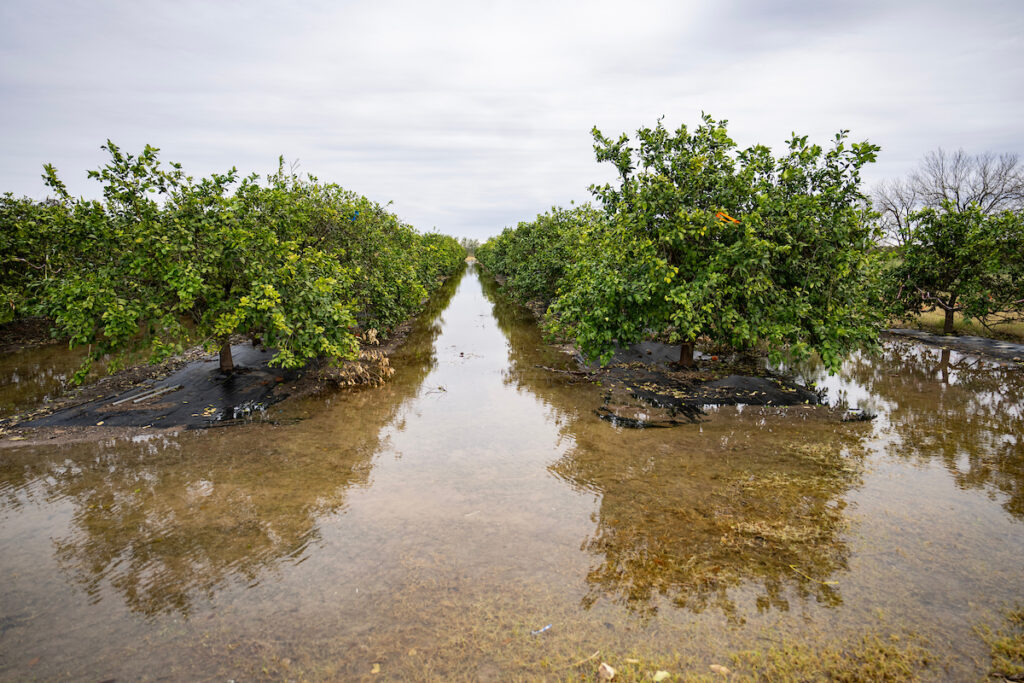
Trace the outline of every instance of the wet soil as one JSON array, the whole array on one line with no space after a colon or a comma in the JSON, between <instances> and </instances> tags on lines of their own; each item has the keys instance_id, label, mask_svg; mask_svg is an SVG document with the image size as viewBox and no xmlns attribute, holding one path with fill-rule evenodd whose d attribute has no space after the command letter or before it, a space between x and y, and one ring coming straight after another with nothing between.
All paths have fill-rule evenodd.
<instances>
[{"instance_id":1,"label":"wet soil","mask_svg":"<svg viewBox=\"0 0 1024 683\"><path fill-rule=\"evenodd\" d=\"M588 360L572 345L562 344L553 346L574 358L577 366L575 370L546 368L553 372L565 373L604 387L604 403L595 411L599 417L618 426L637 429L670 427L700 421L707 407L730 405L791 406L816 406L822 403L820 396L791 378L767 369L763 360L751 355L733 354L725 358L696 351L694 368L684 368L679 365L680 346L649 340L618 349L606 365ZM533 301L522 305L541 324L546 307L543 302ZM485 274L481 276L503 287L506 277Z\"/></svg>"},{"instance_id":2,"label":"wet soil","mask_svg":"<svg viewBox=\"0 0 1024 683\"><path fill-rule=\"evenodd\" d=\"M656 342L644 342L618 352L605 368L586 363L581 357L577 357L578 364L587 369L586 378L604 388L604 403L599 410L599 417L623 426L637 428L672 426L699 421L708 407L730 405L783 406L816 406L822 403L820 396L788 377L767 371L756 359L749 357L733 357L722 361L702 353L694 368L681 369L675 362L678 358L678 347Z\"/></svg>"},{"instance_id":3,"label":"wet soil","mask_svg":"<svg viewBox=\"0 0 1024 683\"><path fill-rule=\"evenodd\" d=\"M178 369L162 379L143 381L128 391L90 400L25 422L20 426L30 428L99 426L122 427L182 426L187 427L209 426L214 423L248 419L288 394L279 387L297 378L299 373L269 367L268 363L274 353L245 344L232 346L236 371L226 375L219 371L219 359L206 357L185 363Z\"/></svg>"},{"instance_id":4,"label":"wet soil","mask_svg":"<svg viewBox=\"0 0 1024 683\"><path fill-rule=\"evenodd\" d=\"M82 353L50 346L27 346L19 353L39 357L52 348L58 353L58 362L66 369L41 403L25 402L39 392L40 377L31 378L24 396L12 405L21 409L0 418L0 448L15 442L60 441L106 438L122 433L169 427L204 427L220 421L245 419L288 394L279 385L297 377L295 372L286 373L266 366L271 355L248 344L235 344L233 350L239 371L231 376L221 375L216 355L204 352L199 346L157 365L138 364L108 376L100 377L77 389L69 389L68 381L82 358ZM147 400L145 394L160 392Z\"/></svg>"},{"instance_id":5,"label":"wet soil","mask_svg":"<svg viewBox=\"0 0 1024 683\"><path fill-rule=\"evenodd\" d=\"M72 387L70 380L86 355L83 349L70 349L62 342L50 342L26 344L0 358L0 367L9 383L0 403L0 433L10 429L15 425L62 410L122 393L164 378L182 367L207 355L199 347L155 365L143 363L126 368L112 375L103 375L104 363L99 362L82 387Z\"/></svg>"},{"instance_id":6,"label":"wet soil","mask_svg":"<svg viewBox=\"0 0 1024 683\"><path fill-rule=\"evenodd\" d=\"M0 354L6 354L28 346L35 346L56 341L51 334L52 324L50 320L40 317L34 317L15 320L0 325Z\"/></svg>"}]
</instances>

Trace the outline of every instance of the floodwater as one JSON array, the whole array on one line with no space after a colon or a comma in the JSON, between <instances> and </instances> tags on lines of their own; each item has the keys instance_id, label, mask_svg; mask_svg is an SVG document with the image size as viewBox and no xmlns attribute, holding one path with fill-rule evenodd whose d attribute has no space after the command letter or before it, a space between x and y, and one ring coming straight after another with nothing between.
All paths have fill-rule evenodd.
<instances>
[{"instance_id":1,"label":"floodwater","mask_svg":"<svg viewBox=\"0 0 1024 683\"><path fill-rule=\"evenodd\" d=\"M877 413L874 421L846 423L809 408L720 407L698 424L649 431L618 428L596 417L603 389L538 367L566 367L567 359L547 347L526 313L504 301L472 265L438 294L394 362L398 374L386 385L272 408L265 423L64 446L0 449L0 679L233 679L502 680L593 676L593 668L572 666L595 652L611 663L639 657L678 672L704 673L734 652L786 642L826 644L869 631L916 634L937 657L928 675L940 679L980 678L987 672L987 650L975 628L992 624L1024 594L1024 382L1021 371L914 344L888 342L883 356L856 356L832 379L811 364L797 370L828 389L830 399Z\"/></svg>"},{"instance_id":2,"label":"floodwater","mask_svg":"<svg viewBox=\"0 0 1024 683\"><path fill-rule=\"evenodd\" d=\"M84 357L84 350L69 350L65 344L53 343L40 346L21 349L0 356L0 417L6 417L19 411L30 409L55 398L65 391L71 378L79 367Z\"/></svg>"}]
</instances>

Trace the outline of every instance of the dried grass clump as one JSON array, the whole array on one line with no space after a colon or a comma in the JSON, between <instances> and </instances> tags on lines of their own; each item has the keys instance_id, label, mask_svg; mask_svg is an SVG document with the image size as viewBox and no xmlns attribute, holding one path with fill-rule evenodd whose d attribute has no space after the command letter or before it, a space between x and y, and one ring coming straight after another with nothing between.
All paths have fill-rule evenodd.
<instances>
[{"instance_id":1,"label":"dried grass clump","mask_svg":"<svg viewBox=\"0 0 1024 683\"><path fill-rule=\"evenodd\" d=\"M366 349L362 349L357 359L344 361L339 365L322 368L319 372L319 378L332 383L339 387L370 386L380 386L387 382L395 373L395 369L391 366L389 357L382 351Z\"/></svg>"},{"instance_id":2,"label":"dried grass clump","mask_svg":"<svg viewBox=\"0 0 1024 683\"><path fill-rule=\"evenodd\" d=\"M1008 613L1004 627L998 633L993 633L990 628L984 627L979 629L981 635L989 646L992 660L991 665L990 677L996 680L1013 681L1024 681L1024 606Z\"/></svg>"}]
</instances>

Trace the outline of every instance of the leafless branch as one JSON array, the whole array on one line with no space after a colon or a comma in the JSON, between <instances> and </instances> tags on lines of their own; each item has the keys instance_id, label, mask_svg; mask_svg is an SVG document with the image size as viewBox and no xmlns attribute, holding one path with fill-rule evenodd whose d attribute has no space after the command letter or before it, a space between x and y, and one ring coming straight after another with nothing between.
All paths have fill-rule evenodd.
<instances>
[{"instance_id":1,"label":"leafless branch","mask_svg":"<svg viewBox=\"0 0 1024 683\"><path fill-rule=\"evenodd\" d=\"M1024 206L1024 169L1017 154L1006 153L998 156L990 152L970 156L962 149L950 153L940 149L929 153L924 158L920 168L910 176L909 182L920 196L923 205L937 208L945 201L952 202L958 211L966 210L971 204L975 204L985 213L991 214L1006 210L1021 210Z\"/></svg>"},{"instance_id":2,"label":"leafless branch","mask_svg":"<svg viewBox=\"0 0 1024 683\"><path fill-rule=\"evenodd\" d=\"M973 204L986 214L1024 210L1024 165L1017 154L1007 153L998 155L988 152L972 155L961 149L950 153L941 148L925 155L919 167L905 178L888 180L879 184L873 192L873 207L880 215L880 224L889 243L899 246L906 244L913 230L911 219L913 213L924 208L941 208L944 202L951 202L957 211L963 211Z\"/></svg>"}]
</instances>

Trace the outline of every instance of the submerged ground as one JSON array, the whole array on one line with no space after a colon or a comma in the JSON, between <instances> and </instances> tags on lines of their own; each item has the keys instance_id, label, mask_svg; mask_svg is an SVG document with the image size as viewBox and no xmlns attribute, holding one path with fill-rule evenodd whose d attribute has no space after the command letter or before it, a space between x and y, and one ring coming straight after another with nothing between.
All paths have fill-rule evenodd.
<instances>
[{"instance_id":1,"label":"submerged ground","mask_svg":"<svg viewBox=\"0 0 1024 683\"><path fill-rule=\"evenodd\" d=\"M396 376L385 386L272 407L268 423L46 447L0 448L0 679L50 679L537 679L593 678L599 661L610 662L623 677L648 678L656 671L714 676L710 664L753 675L770 658L832 647L851 654L868 638L877 656L913 646L912 675L938 679L978 679L988 673L989 651L978 630L998 624L1024 593L1024 382L1020 369L909 342L889 341L881 357L854 356L833 379L812 365L794 371L828 389L828 398L879 414L873 422L842 423L830 412L813 408L723 407L712 410L701 423L656 430L622 429L598 418L603 388L545 368L570 368L569 358L544 345L529 313L506 303L472 267L445 286L395 359Z\"/></svg>"}]
</instances>

